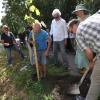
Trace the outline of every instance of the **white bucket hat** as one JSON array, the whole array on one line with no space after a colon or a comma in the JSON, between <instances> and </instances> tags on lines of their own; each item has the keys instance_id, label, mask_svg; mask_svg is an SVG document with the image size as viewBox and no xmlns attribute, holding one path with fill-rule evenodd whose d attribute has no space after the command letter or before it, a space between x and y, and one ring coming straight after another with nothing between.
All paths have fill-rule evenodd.
<instances>
[{"instance_id":1,"label":"white bucket hat","mask_svg":"<svg viewBox=\"0 0 100 100\"><path fill-rule=\"evenodd\" d=\"M59 9L54 9L52 13L53 18L56 14L59 14L61 17L61 13Z\"/></svg>"},{"instance_id":2,"label":"white bucket hat","mask_svg":"<svg viewBox=\"0 0 100 100\"><path fill-rule=\"evenodd\" d=\"M85 11L89 12L89 10L87 10L84 4L81 4L77 5L75 9L72 13L74 14L75 12L79 11L83 10L81 11Z\"/></svg>"}]
</instances>

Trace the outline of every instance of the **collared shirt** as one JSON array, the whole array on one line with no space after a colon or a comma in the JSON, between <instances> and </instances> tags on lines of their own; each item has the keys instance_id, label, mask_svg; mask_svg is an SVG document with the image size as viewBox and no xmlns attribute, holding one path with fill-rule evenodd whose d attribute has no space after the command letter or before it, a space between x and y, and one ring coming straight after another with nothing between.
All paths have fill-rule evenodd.
<instances>
[{"instance_id":1,"label":"collared shirt","mask_svg":"<svg viewBox=\"0 0 100 100\"><path fill-rule=\"evenodd\" d=\"M95 52L99 57L100 55L100 9L99 11L85 20L86 21L81 22L77 30L76 38L77 44L80 48L81 50L85 50L87 48L91 48L93 52Z\"/></svg>"},{"instance_id":2,"label":"collared shirt","mask_svg":"<svg viewBox=\"0 0 100 100\"><path fill-rule=\"evenodd\" d=\"M56 21L55 19L52 21L51 26L50 35L53 35L53 41L61 41L65 39L66 38L68 38L67 28L66 21L64 19L60 18L60 20Z\"/></svg>"}]
</instances>

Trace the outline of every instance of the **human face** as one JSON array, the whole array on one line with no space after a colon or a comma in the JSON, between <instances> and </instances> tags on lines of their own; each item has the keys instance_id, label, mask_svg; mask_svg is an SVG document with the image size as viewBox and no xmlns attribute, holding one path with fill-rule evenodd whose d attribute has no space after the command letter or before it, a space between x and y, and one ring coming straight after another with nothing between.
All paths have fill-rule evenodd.
<instances>
[{"instance_id":1,"label":"human face","mask_svg":"<svg viewBox=\"0 0 100 100\"><path fill-rule=\"evenodd\" d=\"M54 19L57 20L61 19L60 18L60 15L58 13L54 15Z\"/></svg>"},{"instance_id":2,"label":"human face","mask_svg":"<svg viewBox=\"0 0 100 100\"><path fill-rule=\"evenodd\" d=\"M4 33L8 33L8 28L4 28L3 31Z\"/></svg>"},{"instance_id":3,"label":"human face","mask_svg":"<svg viewBox=\"0 0 100 100\"><path fill-rule=\"evenodd\" d=\"M35 33L39 33L41 29L41 26L39 24L35 24L33 27L33 29Z\"/></svg>"},{"instance_id":4,"label":"human face","mask_svg":"<svg viewBox=\"0 0 100 100\"><path fill-rule=\"evenodd\" d=\"M75 12L76 16L80 17L80 18L84 15L84 11L82 10L77 11Z\"/></svg>"}]
</instances>

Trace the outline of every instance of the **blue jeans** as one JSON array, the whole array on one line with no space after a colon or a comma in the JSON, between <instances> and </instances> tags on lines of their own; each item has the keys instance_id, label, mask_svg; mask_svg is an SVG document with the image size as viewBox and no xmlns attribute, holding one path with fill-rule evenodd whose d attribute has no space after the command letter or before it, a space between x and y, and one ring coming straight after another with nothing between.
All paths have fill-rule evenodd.
<instances>
[{"instance_id":1,"label":"blue jeans","mask_svg":"<svg viewBox=\"0 0 100 100\"><path fill-rule=\"evenodd\" d=\"M24 59L24 55L19 47L15 45L12 46L8 48L5 48L7 55L8 64L11 64L12 63L12 59L11 54L12 54L12 50L16 50L16 52L18 52L22 59Z\"/></svg>"},{"instance_id":2,"label":"blue jeans","mask_svg":"<svg viewBox=\"0 0 100 100\"><path fill-rule=\"evenodd\" d=\"M67 55L65 49L64 40L62 41L55 41L53 42L53 46L54 56L55 64L58 64L58 52L60 51L62 56L63 64L64 67L68 67L69 66L67 58Z\"/></svg>"}]
</instances>

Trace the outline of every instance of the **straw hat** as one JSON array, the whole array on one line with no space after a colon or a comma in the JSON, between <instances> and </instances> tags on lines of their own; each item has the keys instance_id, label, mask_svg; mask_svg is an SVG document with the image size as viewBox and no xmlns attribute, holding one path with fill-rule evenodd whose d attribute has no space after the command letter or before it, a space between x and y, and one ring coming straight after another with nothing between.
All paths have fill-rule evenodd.
<instances>
[{"instance_id":1,"label":"straw hat","mask_svg":"<svg viewBox=\"0 0 100 100\"><path fill-rule=\"evenodd\" d=\"M75 9L72 13L74 14L78 11L82 11L80 10L85 11L89 12L85 6L84 4L80 4L78 5L77 5Z\"/></svg>"}]
</instances>

